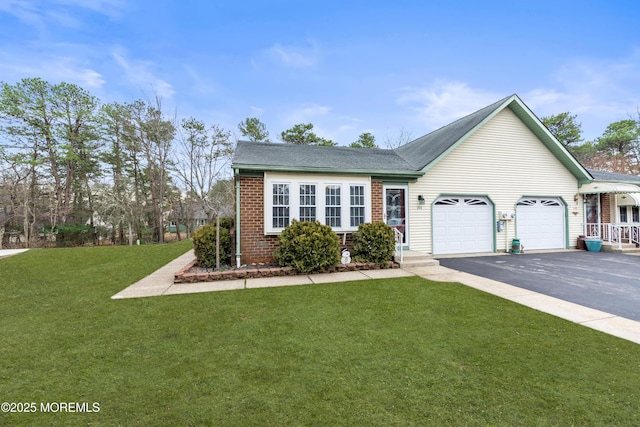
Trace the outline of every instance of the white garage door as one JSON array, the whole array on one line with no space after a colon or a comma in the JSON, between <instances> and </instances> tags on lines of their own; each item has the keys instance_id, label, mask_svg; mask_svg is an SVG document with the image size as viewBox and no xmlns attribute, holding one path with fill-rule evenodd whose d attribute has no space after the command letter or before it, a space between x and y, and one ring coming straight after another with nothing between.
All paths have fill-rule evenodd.
<instances>
[{"instance_id":1,"label":"white garage door","mask_svg":"<svg viewBox=\"0 0 640 427\"><path fill-rule=\"evenodd\" d=\"M493 252L493 208L488 199L476 197L440 197L433 205L433 254L440 254Z\"/></svg>"},{"instance_id":2,"label":"white garage door","mask_svg":"<svg viewBox=\"0 0 640 427\"><path fill-rule=\"evenodd\" d=\"M565 207L561 200L557 198L526 198L518 202L516 212L516 228L517 236L526 249L560 249L565 248Z\"/></svg>"}]
</instances>

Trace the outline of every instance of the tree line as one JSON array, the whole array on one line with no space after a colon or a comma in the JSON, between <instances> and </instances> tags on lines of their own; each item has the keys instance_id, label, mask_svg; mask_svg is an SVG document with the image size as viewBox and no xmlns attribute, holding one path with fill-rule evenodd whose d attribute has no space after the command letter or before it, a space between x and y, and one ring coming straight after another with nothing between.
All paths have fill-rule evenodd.
<instances>
[{"instance_id":1,"label":"tree line","mask_svg":"<svg viewBox=\"0 0 640 427\"><path fill-rule=\"evenodd\" d=\"M228 166L233 150L231 133L192 117L180 121L166 113L159 98L122 103L102 103L82 87L66 83L53 84L38 78L26 78L15 84L1 83L0 90L0 226L0 238L3 231L17 234L30 246L40 240L54 240L53 236L80 230L93 240L103 237L118 243L132 243L134 238L163 242L166 223L172 220L187 224L194 216L194 211L201 211L209 221L229 208L229 191L222 187L229 182Z\"/></svg>"},{"instance_id":2,"label":"tree line","mask_svg":"<svg viewBox=\"0 0 640 427\"><path fill-rule=\"evenodd\" d=\"M67 83L53 84L39 78L26 78L14 84L0 82L0 248L5 231L28 246L43 242L59 241L65 236L76 236L75 244L90 240L106 239L118 244L132 244L135 239L163 242L168 222L173 221L180 239L181 224L186 225L186 238L199 221L210 223L216 217L232 215L234 194L229 166L236 142L230 132L215 124L210 125L194 117L178 120L176 116L168 114L159 98L122 102L104 103L83 88ZM298 124L281 133L282 142L295 144L336 145L333 141L315 135L312 124ZM256 118L247 118L237 126L243 138L256 141L269 142L267 127ZM375 137L366 132L352 146L375 147Z\"/></svg>"},{"instance_id":3,"label":"tree line","mask_svg":"<svg viewBox=\"0 0 640 427\"><path fill-rule=\"evenodd\" d=\"M585 167L595 169L631 175L640 175L640 109L636 116L611 123L605 129L602 135L590 141L585 141L582 135L581 123L577 122L577 115L566 112L541 118L542 122L549 130Z\"/></svg>"},{"instance_id":4,"label":"tree line","mask_svg":"<svg viewBox=\"0 0 640 427\"><path fill-rule=\"evenodd\" d=\"M26 78L15 84L0 83L0 240L5 231L21 237L29 247L40 240L49 241L81 231L89 240L106 239L118 244L132 244L134 239L163 242L167 223L173 221L180 239L180 224L185 224L187 235L197 221L211 222L215 218L233 214L234 189L229 166L236 142L228 130L193 117L179 120L165 111L160 98L122 102L104 103L81 87L67 83L53 84L38 78ZM567 112L540 119L583 165L593 168L636 175L640 174L640 116L609 124L602 136L592 141L584 141L578 117ZM279 138L284 143L335 146L335 141L315 135L313 123L300 123L280 133ZM237 125L242 138L258 142L271 142L266 126L257 118L248 118ZM376 138L366 131L350 147L377 148ZM386 140L386 148L394 148L411 140L411 134L403 130L397 138Z\"/></svg>"}]
</instances>

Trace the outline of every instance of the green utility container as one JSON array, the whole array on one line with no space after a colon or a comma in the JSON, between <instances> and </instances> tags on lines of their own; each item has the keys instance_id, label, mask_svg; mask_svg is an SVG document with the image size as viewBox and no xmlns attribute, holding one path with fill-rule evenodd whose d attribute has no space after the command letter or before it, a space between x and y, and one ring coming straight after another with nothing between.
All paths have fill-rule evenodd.
<instances>
[{"instance_id":1,"label":"green utility container","mask_svg":"<svg viewBox=\"0 0 640 427\"><path fill-rule=\"evenodd\" d=\"M517 254L519 254L521 251L521 247L520 240L514 238L512 241L512 247L511 252Z\"/></svg>"}]
</instances>

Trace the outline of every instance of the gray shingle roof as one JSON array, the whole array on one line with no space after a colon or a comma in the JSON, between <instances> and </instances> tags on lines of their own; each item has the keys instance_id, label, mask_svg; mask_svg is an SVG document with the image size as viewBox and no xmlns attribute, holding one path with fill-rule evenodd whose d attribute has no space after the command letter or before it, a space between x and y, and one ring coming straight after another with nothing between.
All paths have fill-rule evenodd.
<instances>
[{"instance_id":1,"label":"gray shingle roof","mask_svg":"<svg viewBox=\"0 0 640 427\"><path fill-rule=\"evenodd\" d=\"M327 170L338 170L355 172L369 172L378 171L382 172L405 171L413 171L412 166L392 150L318 146L266 143L239 141L235 153L233 161L233 167L243 169L290 170L297 170L301 169L322 171Z\"/></svg>"},{"instance_id":2,"label":"gray shingle roof","mask_svg":"<svg viewBox=\"0 0 640 427\"><path fill-rule=\"evenodd\" d=\"M587 169L590 174L592 175L595 180L602 181L630 182L634 182L635 183L640 182L640 176L629 175L604 171L593 169Z\"/></svg>"}]
</instances>

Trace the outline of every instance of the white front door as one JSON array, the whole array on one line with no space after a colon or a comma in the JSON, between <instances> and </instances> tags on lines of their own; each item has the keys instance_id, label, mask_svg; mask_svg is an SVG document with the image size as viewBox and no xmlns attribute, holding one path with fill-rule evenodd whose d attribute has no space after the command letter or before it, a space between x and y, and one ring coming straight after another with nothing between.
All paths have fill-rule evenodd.
<instances>
[{"instance_id":1,"label":"white front door","mask_svg":"<svg viewBox=\"0 0 640 427\"><path fill-rule=\"evenodd\" d=\"M565 248L565 232L566 228L565 223L565 206L559 198L543 198L525 198L519 201L516 208L516 235L525 249L561 249Z\"/></svg>"},{"instance_id":2,"label":"white front door","mask_svg":"<svg viewBox=\"0 0 640 427\"><path fill-rule=\"evenodd\" d=\"M438 198L433 205L433 254L479 253L486 252L493 252L493 206L487 198L470 196L447 196Z\"/></svg>"}]
</instances>

